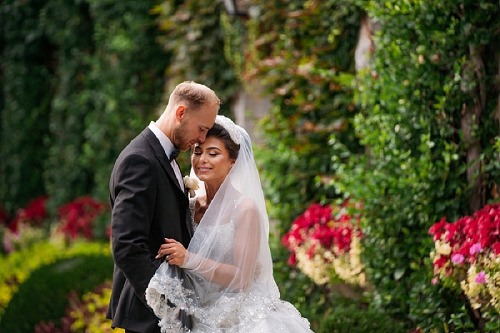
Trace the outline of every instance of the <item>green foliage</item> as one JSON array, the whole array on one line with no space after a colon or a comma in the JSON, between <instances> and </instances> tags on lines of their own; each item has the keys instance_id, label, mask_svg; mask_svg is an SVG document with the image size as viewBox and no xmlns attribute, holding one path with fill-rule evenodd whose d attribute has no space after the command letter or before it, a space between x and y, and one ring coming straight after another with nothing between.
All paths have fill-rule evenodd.
<instances>
[{"instance_id":1,"label":"green foliage","mask_svg":"<svg viewBox=\"0 0 500 333\"><path fill-rule=\"evenodd\" d=\"M207 0L189 0L185 1L173 0L164 0L151 11L158 15L158 25L163 34L158 39L163 46L173 57L168 67L167 72L169 76L169 85L173 86L185 80L192 80L206 85L215 91L223 103L221 107L221 115L230 113L229 106L240 86L236 78L233 67L229 65L224 56L225 44L220 18L224 10L223 2Z\"/></svg>"},{"instance_id":2,"label":"green foliage","mask_svg":"<svg viewBox=\"0 0 500 333\"><path fill-rule=\"evenodd\" d=\"M360 147L354 135L352 124L355 108L352 102L353 94L352 86L354 75L353 53L361 14L358 8L346 1L331 0L319 2L299 1L255 2L255 10L260 13L247 22L248 40L256 42L245 47L245 56L251 63L243 74L243 79L258 80L264 85L273 105L268 115L258 124L263 133L266 144L258 155L262 171L266 195L270 202L270 215L279 221L280 232L284 233L292 223L293 217L298 215L312 202L324 202L337 196L333 190L325 187L335 173L331 160L332 154L345 158L345 147L358 152Z\"/></svg>"},{"instance_id":3,"label":"green foliage","mask_svg":"<svg viewBox=\"0 0 500 333\"><path fill-rule=\"evenodd\" d=\"M156 118L157 105L161 102L164 82L164 72L170 58L156 41L158 31L149 12L156 2L152 0L111 2L106 0L69 1L61 0L40 1L36 0L20 1L8 0L0 5L5 46L2 55L2 92L0 144L0 200L11 213L39 194L50 194L52 209L79 196L90 194L101 200L107 200L109 175L115 159L123 147L146 126L149 121Z\"/></svg>"},{"instance_id":4,"label":"green foliage","mask_svg":"<svg viewBox=\"0 0 500 333\"><path fill-rule=\"evenodd\" d=\"M78 33L79 25L75 26L73 32L66 27L66 34L55 41L60 46L58 55L60 72L59 83L65 89L59 89L53 101L52 117L54 129L50 156L45 165L48 193L54 196L53 201L54 205L66 202L78 195L92 194L101 200L107 199L109 175L115 160L122 148L147 125L148 121L156 119L156 108L161 99L164 75L163 73L169 59L155 40L158 34L148 10L154 5L154 1L124 1L117 3L99 0L88 1L88 9L76 15L75 20L88 23L86 39L82 32ZM55 32L66 20L62 17L60 22L53 20L47 22ZM61 170L60 166L62 154L65 167ZM47 14L52 9L47 5Z\"/></svg>"},{"instance_id":5,"label":"green foliage","mask_svg":"<svg viewBox=\"0 0 500 333\"><path fill-rule=\"evenodd\" d=\"M24 1L7 0L0 3L1 28L0 83L1 87L0 102L0 200L6 209L12 216L16 208L23 206L31 199L46 193L44 185L42 164L48 156L48 147L46 141L49 136L50 103L54 93L52 89L53 85L52 47L40 28L38 20L38 13L44 5L44 1Z\"/></svg>"},{"instance_id":6,"label":"green foliage","mask_svg":"<svg viewBox=\"0 0 500 333\"><path fill-rule=\"evenodd\" d=\"M29 249L35 244L43 241L47 238L48 234L48 230L42 227L38 227L32 226L27 223L22 223L18 225L16 232L14 232L9 229L5 230L5 235L1 238L3 241L2 247L7 250L6 252L16 252Z\"/></svg>"},{"instance_id":7,"label":"green foliage","mask_svg":"<svg viewBox=\"0 0 500 333\"><path fill-rule=\"evenodd\" d=\"M383 313L370 310L365 310L353 307L342 307L336 306L333 310L325 316L321 323L320 330L316 331L318 333L363 333L367 332L374 333L386 333L390 332L395 333L404 333L408 332L401 323L392 319Z\"/></svg>"},{"instance_id":8,"label":"green foliage","mask_svg":"<svg viewBox=\"0 0 500 333\"><path fill-rule=\"evenodd\" d=\"M123 333L124 329L118 328L112 329L110 320L106 318L106 314L111 293L111 282L107 281L98 285L90 292L85 293L81 298L76 292L72 291L68 297L69 302L65 311L66 315L60 319L60 327L58 327L51 321L47 322L43 321L36 325L35 330L36 333L82 333L86 332L99 333Z\"/></svg>"},{"instance_id":9,"label":"green foliage","mask_svg":"<svg viewBox=\"0 0 500 333\"><path fill-rule=\"evenodd\" d=\"M74 290L80 295L91 290L97 285L112 276L113 261L111 256L78 256L68 259L64 259L42 267L33 273L27 281L23 283L7 308L0 322L0 331L15 333L31 333L37 323L41 321L55 321L62 317L68 303L67 294Z\"/></svg>"},{"instance_id":10,"label":"green foliage","mask_svg":"<svg viewBox=\"0 0 500 333\"><path fill-rule=\"evenodd\" d=\"M118 328L111 330L111 321L106 318L106 314L112 290L110 281L101 284L94 288L94 290L83 295L80 300L75 297L70 300L69 310L69 315L73 323L71 326L73 332L90 332L94 333L121 332L125 330Z\"/></svg>"},{"instance_id":11,"label":"green foliage","mask_svg":"<svg viewBox=\"0 0 500 333\"><path fill-rule=\"evenodd\" d=\"M371 73L359 73L356 99L360 110L355 119L356 132L369 153L352 159L338 170L339 180L336 184L338 190L346 196L362 199L364 204L364 261L368 267L368 278L375 287L372 306L385 309L391 315L409 319L409 325L418 324L425 329L440 328L463 303L451 292L431 285L432 265L428 257L433 248L432 240L428 234L429 227L444 216L453 221L469 212L473 183L467 179L467 169L479 161L468 164L467 159L470 147L480 141L483 184L483 192L488 199L500 176L498 164L491 153L492 143L498 132L498 123L493 123L498 97L498 39L500 23L498 6L490 1L471 2L463 1L430 2L356 1L374 18L381 22L381 29L374 38L377 51L372 58ZM464 125L466 109L473 109L483 94L486 100L477 123L468 134ZM476 59L474 50L480 50L485 72L477 71L471 78L470 69Z\"/></svg>"},{"instance_id":12,"label":"green foliage","mask_svg":"<svg viewBox=\"0 0 500 333\"><path fill-rule=\"evenodd\" d=\"M18 290L20 285L29 278L32 272L44 266L49 265L59 260L85 255L92 256L92 255L111 256L109 243L94 243L79 241L72 242L69 246L62 242L53 242L45 241L34 244L32 247L13 252L5 256L0 256L0 320L3 316L4 310Z\"/></svg>"},{"instance_id":13,"label":"green foliage","mask_svg":"<svg viewBox=\"0 0 500 333\"><path fill-rule=\"evenodd\" d=\"M301 315L309 320L313 331L317 333L326 313L329 313L333 305L340 308L354 305L360 308L366 307L365 299L350 288L348 288L348 292L342 292L341 288L327 284L325 285L317 285L306 275L296 268L290 267L287 262L289 253L284 247L280 245L280 239L271 233L270 242L271 249L273 256L273 276L280 290L281 298L291 303L300 311Z\"/></svg>"}]
</instances>

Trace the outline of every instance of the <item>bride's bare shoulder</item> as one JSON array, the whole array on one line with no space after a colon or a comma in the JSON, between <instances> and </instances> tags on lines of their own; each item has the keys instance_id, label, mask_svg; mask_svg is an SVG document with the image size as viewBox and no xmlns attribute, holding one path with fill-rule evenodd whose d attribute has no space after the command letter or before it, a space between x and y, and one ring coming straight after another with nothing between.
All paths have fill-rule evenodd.
<instances>
[{"instance_id":1,"label":"bride's bare shoulder","mask_svg":"<svg viewBox=\"0 0 500 333\"><path fill-rule=\"evenodd\" d=\"M248 220L249 219L253 221L258 214L259 211L257 206L254 200L247 198L246 198L241 199L241 200L236 207L236 215L241 218L244 218L244 220Z\"/></svg>"}]
</instances>

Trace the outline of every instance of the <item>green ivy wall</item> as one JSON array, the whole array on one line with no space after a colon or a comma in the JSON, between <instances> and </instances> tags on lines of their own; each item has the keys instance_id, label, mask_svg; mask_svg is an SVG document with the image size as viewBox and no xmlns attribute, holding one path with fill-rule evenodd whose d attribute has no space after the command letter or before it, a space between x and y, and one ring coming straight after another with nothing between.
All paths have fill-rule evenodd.
<instances>
[{"instance_id":1,"label":"green ivy wall","mask_svg":"<svg viewBox=\"0 0 500 333\"><path fill-rule=\"evenodd\" d=\"M49 1L21 1L7 0L0 5L1 21L1 37L4 42L1 57L0 154L0 200L11 214L39 194L51 195L51 207L56 207L82 195L91 194L102 200L108 200L107 186L113 163L122 148L152 120L162 108L165 71L171 58L156 41L159 32L150 11L155 1L106 1L102 0L76 1L53 0Z\"/></svg>"}]
</instances>

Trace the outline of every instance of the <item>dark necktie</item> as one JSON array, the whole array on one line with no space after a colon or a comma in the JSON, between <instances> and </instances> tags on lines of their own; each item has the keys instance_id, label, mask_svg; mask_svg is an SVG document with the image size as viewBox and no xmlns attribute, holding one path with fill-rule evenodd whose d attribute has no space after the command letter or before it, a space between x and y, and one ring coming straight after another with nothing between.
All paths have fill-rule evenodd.
<instances>
[{"instance_id":1,"label":"dark necktie","mask_svg":"<svg viewBox=\"0 0 500 333\"><path fill-rule=\"evenodd\" d=\"M170 159L171 162L177 158L180 152L180 150L179 149L175 149L171 152Z\"/></svg>"}]
</instances>

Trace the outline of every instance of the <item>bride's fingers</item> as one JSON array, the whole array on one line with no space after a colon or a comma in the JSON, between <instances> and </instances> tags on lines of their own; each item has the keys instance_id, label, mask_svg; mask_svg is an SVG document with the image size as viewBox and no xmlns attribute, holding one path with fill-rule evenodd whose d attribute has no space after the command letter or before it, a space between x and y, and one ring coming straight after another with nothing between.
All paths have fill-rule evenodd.
<instances>
[{"instance_id":1,"label":"bride's fingers","mask_svg":"<svg viewBox=\"0 0 500 333\"><path fill-rule=\"evenodd\" d=\"M172 253L173 252L167 249L160 249L155 257L155 259L156 259L160 258L164 256L171 255Z\"/></svg>"},{"instance_id":2,"label":"bride's fingers","mask_svg":"<svg viewBox=\"0 0 500 333\"><path fill-rule=\"evenodd\" d=\"M177 240L168 238L165 238L166 243L168 244L172 244L179 243Z\"/></svg>"}]
</instances>

